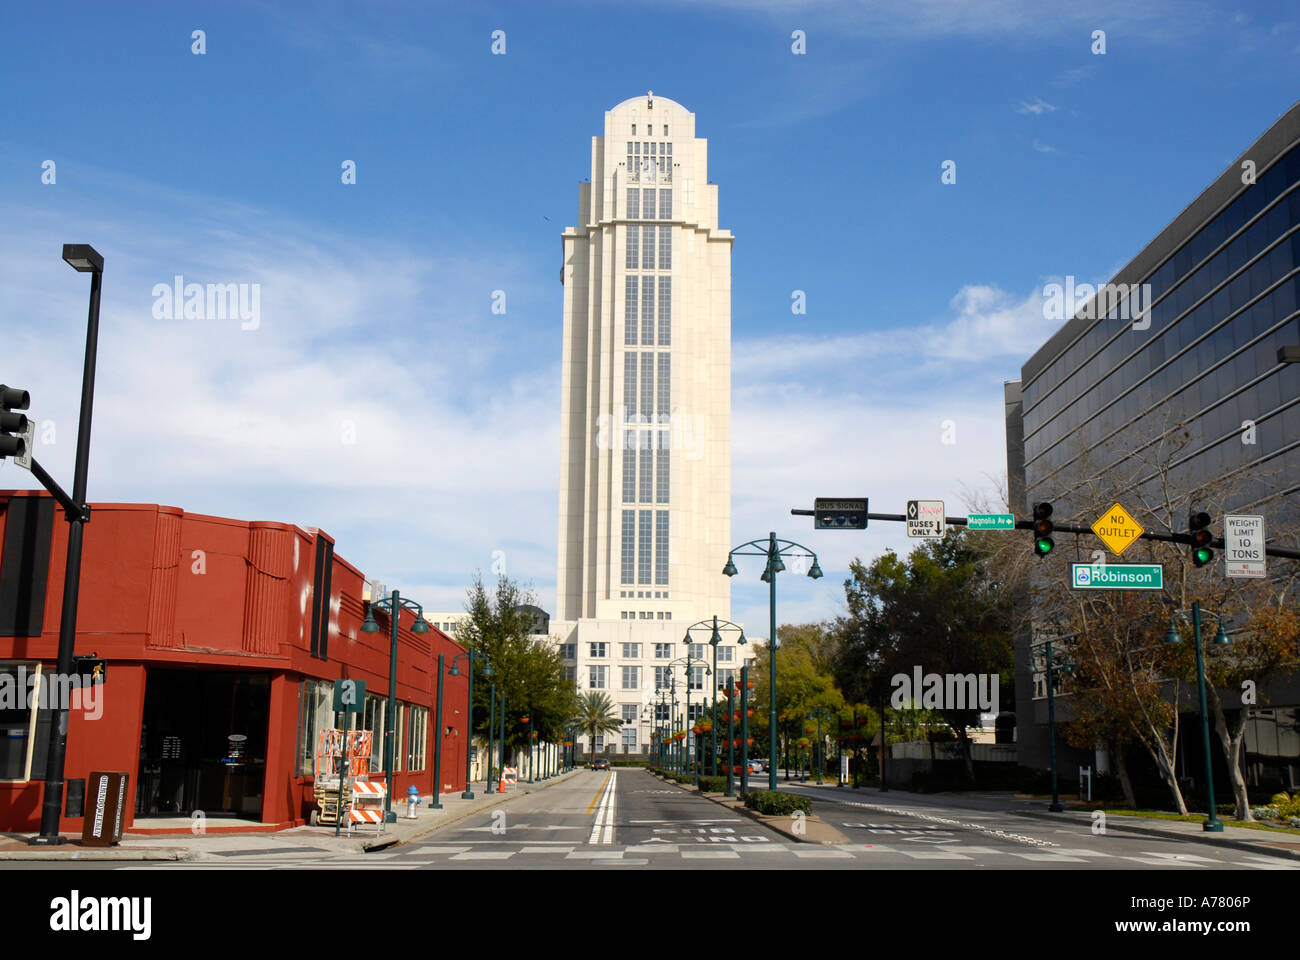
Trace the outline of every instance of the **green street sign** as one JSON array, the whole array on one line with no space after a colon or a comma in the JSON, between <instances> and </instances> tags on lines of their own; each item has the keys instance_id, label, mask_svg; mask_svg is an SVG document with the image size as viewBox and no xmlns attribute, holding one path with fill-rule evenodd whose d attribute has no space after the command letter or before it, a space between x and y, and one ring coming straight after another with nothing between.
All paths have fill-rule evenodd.
<instances>
[{"instance_id":1,"label":"green street sign","mask_svg":"<svg viewBox=\"0 0 1300 960\"><path fill-rule=\"evenodd\" d=\"M968 530L1008 530L1015 529L1015 519L1013 514L973 514L968 517Z\"/></svg>"},{"instance_id":2,"label":"green street sign","mask_svg":"<svg viewBox=\"0 0 1300 960\"><path fill-rule=\"evenodd\" d=\"M334 681L333 711L343 713L358 713L362 711L365 699L366 682L343 679Z\"/></svg>"},{"instance_id":3,"label":"green street sign","mask_svg":"<svg viewBox=\"0 0 1300 960\"><path fill-rule=\"evenodd\" d=\"M1158 590L1163 588L1162 566L1158 564L1088 564L1076 563L1071 565L1071 584L1074 589L1149 590Z\"/></svg>"}]
</instances>

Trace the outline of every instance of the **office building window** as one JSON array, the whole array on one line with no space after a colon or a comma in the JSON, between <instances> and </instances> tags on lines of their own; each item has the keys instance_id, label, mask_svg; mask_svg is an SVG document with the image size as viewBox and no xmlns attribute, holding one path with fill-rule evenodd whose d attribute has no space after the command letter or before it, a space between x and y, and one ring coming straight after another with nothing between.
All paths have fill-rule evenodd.
<instances>
[{"instance_id":1,"label":"office building window","mask_svg":"<svg viewBox=\"0 0 1300 960\"><path fill-rule=\"evenodd\" d=\"M655 412L661 417L667 417L671 412L671 401L670 388L671 384L670 367L670 354L666 352L658 353L657 407ZM660 423L669 422L665 420L659 420Z\"/></svg>"},{"instance_id":2,"label":"office building window","mask_svg":"<svg viewBox=\"0 0 1300 960\"><path fill-rule=\"evenodd\" d=\"M688 644L688 656L692 659L704 660L707 645L699 643Z\"/></svg>"},{"instance_id":3,"label":"office building window","mask_svg":"<svg viewBox=\"0 0 1300 960\"><path fill-rule=\"evenodd\" d=\"M626 219L638 219L640 215L639 211L640 203L640 196L641 192L639 188L633 188L629 187L627 190L627 206ZM628 143L629 152L632 144Z\"/></svg>"},{"instance_id":4,"label":"office building window","mask_svg":"<svg viewBox=\"0 0 1300 960\"><path fill-rule=\"evenodd\" d=\"M602 665L600 666L593 665L589 667L589 688L594 690L605 689L606 685L606 667Z\"/></svg>"},{"instance_id":5,"label":"office building window","mask_svg":"<svg viewBox=\"0 0 1300 960\"><path fill-rule=\"evenodd\" d=\"M650 442L654 434L642 431L641 435L642 439L642 448L640 452L640 469L639 502L644 503L651 503L653 498L653 482L654 478L653 459L654 454L650 447Z\"/></svg>"},{"instance_id":6,"label":"office building window","mask_svg":"<svg viewBox=\"0 0 1300 960\"><path fill-rule=\"evenodd\" d=\"M592 746L594 752L601 752L604 748L604 735L595 735Z\"/></svg>"},{"instance_id":7,"label":"office building window","mask_svg":"<svg viewBox=\"0 0 1300 960\"><path fill-rule=\"evenodd\" d=\"M589 656L592 658L605 658L607 655L607 644L603 642L591 642L589 645Z\"/></svg>"},{"instance_id":8,"label":"office building window","mask_svg":"<svg viewBox=\"0 0 1300 960\"><path fill-rule=\"evenodd\" d=\"M576 659L576 643L569 643L567 644L561 644L559 647L562 658L567 659Z\"/></svg>"},{"instance_id":9,"label":"office building window","mask_svg":"<svg viewBox=\"0 0 1300 960\"><path fill-rule=\"evenodd\" d=\"M641 414L648 418L652 417L654 410L654 353L644 352L641 355L641 367L640 371L641 381L640 393L641 407Z\"/></svg>"},{"instance_id":10,"label":"office building window","mask_svg":"<svg viewBox=\"0 0 1300 960\"><path fill-rule=\"evenodd\" d=\"M635 431L625 431L622 450L623 468L622 498L625 503L635 502L636 488L636 469L637 457L634 449Z\"/></svg>"},{"instance_id":11,"label":"office building window","mask_svg":"<svg viewBox=\"0 0 1300 960\"><path fill-rule=\"evenodd\" d=\"M639 279L636 274L630 274L625 277L625 337L624 341L625 345L636 345L636 338L638 318L638 301Z\"/></svg>"},{"instance_id":12,"label":"office building window","mask_svg":"<svg viewBox=\"0 0 1300 960\"><path fill-rule=\"evenodd\" d=\"M695 690L699 690L704 689L705 683L705 666L692 666L690 670L690 689Z\"/></svg>"},{"instance_id":13,"label":"office building window","mask_svg":"<svg viewBox=\"0 0 1300 960\"><path fill-rule=\"evenodd\" d=\"M627 726L622 729L621 734L621 741L622 745L626 751L634 751L637 747L637 728L634 726Z\"/></svg>"},{"instance_id":14,"label":"office building window","mask_svg":"<svg viewBox=\"0 0 1300 960\"><path fill-rule=\"evenodd\" d=\"M655 191L652 187L645 190L645 206L643 212L643 218L652 220L655 219Z\"/></svg>"},{"instance_id":15,"label":"office building window","mask_svg":"<svg viewBox=\"0 0 1300 960\"><path fill-rule=\"evenodd\" d=\"M635 666L622 666L622 689L627 690L635 690L639 689L639 668Z\"/></svg>"},{"instance_id":16,"label":"office building window","mask_svg":"<svg viewBox=\"0 0 1300 960\"><path fill-rule=\"evenodd\" d=\"M637 353L628 351L624 356L624 396L625 418L630 420L636 416L637 412Z\"/></svg>"},{"instance_id":17,"label":"office building window","mask_svg":"<svg viewBox=\"0 0 1300 960\"><path fill-rule=\"evenodd\" d=\"M690 703L689 707L688 716L689 721L693 722L704 716L705 712L705 704Z\"/></svg>"},{"instance_id":18,"label":"office building window","mask_svg":"<svg viewBox=\"0 0 1300 960\"><path fill-rule=\"evenodd\" d=\"M667 689L671 686L671 668L656 666L654 670L655 691Z\"/></svg>"},{"instance_id":19,"label":"office building window","mask_svg":"<svg viewBox=\"0 0 1300 960\"><path fill-rule=\"evenodd\" d=\"M655 266L655 240L657 227L651 225L642 225L642 245L641 268L645 270L652 270Z\"/></svg>"},{"instance_id":20,"label":"office building window","mask_svg":"<svg viewBox=\"0 0 1300 960\"><path fill-rule=\"evenodd\" d=\"M661 585L667 584L669 580L669 513L665 510L656 510L655 515L656 530L655 539L655 583Z\"/></svg>"},{"instance_id":21,"label":"office building window","mask_svg":"<svg viewBox=\"0 0 1300 960\"><path fill-rule=\"evenodd\" d=\"M672 227L668 225L659 226L659 245L658 268L662 270L671 270L672 233ZM660 280L662 281L669 279L665 277ZM661 283L661 290L664 285Z\"/></svg>"},{"instance_id":22,"label":"office building window","mask_svg":"<svg viewBox=\"0 0 1300 960\"><path fill-rule=\"evenodd\" d=\"M621 704L621 713L622 719L625 724L636 724L640 715L640 707L636 704Z\"/></svg>"},{"instance_id":23,"label":"office building window","mask_svg":"<svg viewBox=\"0 0 1300 960\"><path fill-rule=\"evenodd\" d=\"M641 277L641 344L647 346L652 346L654 342L654 290L655 276L646 275ZM647 401L644 412L648 415L651 411Z\"/></svg>"},{"instance_id":24,"label":"office building window","mask_svg":"<svg viewBox=\"0 0 1300 960\"><path fill-rule=\"evenodd\" d=\"M733 669L727 669L719 668L717 681L720 688L732 688L736 678L737 672Z\"/></svg>"},{"instance_id":25,"label":"office building window","mask_svg":"<svg viewBox=\"0 0 1300 960\"><path fill-rule=\"evenodd\" d=\"M639 530L637 583L649 585L651 581L651 562L652 554L651 534L652 510L641 510L638 517Z\"/></svg>"},{"instance_id":26,"label":"office building window","mask_svg":"<svg viewBox=\"0 0 1300 960\"><path fill-rule=\"evenodd\" d=\"M660 276L657 278L658 284L658 345L664 347L671 346L671 276Z\"/></svg>"},{"instance_id":27,"label":"office building window","mask_svg":"<svg viewBox=\"0 0 1300 960\"><path fill-rule=\"evenodd\" d=\"M630 584L634 583L634 566L635 510L623 510L622 515L621 573L621 583Z\"/></svg>"},{"instance_id":28,"label":"office building window","mask_svg":"<svg viewBox=\"0 0 1300 960\"><path fill-rule=\"evenodd\" d=\"M719 662L733 662L734 657L735 647L729 646L719 645L718 650L718 658Z\"/></svg>"},{"instance_id":29,"label":"office building window","mask_svg":"<svg viewBox=\"0 0 1300 960\"><path fill-rule=\"evenodd\" d=\"M626 269L637 269L640 261L639 248L640 225L629 225L624 228L627 249L626 258Z\"/></svg>"},{"instance_id":30,"label":"office building window","mask_svg":"<svg viewBox=\"0 0 1300 960\"><path fill-rule=\"evenodd\" d=\"M662 430L659 434L658 451L656 455L656 503L667 504L669 500L669 488L670 466L669 433Z\"/></svg>"},{"instance_id":31,"label":"office building window","mask_svg":"<svg viewBox=\"0 0 1300 960\"><path fill-rule=\"evenodd\" d=\"M563 673L564 679L568 682L576 684L576 667L572 666L565 666L563 669Z\"/></svg>"},{"instance_id":32,"label":"office building window","mask_svg":"<svg viewBox=\"0 0 1300 960\"><path fill-rule=\"evenodd\" d=\"M640 659L640 643L624 643L622 646L622 657L626 659Z\"/></svg>"},{"instance_id":33,"label":"office building window","mask_svg":"<svg viewBox=\"0 0 1300 960\"><path fill-rule=\"evenodd\" d=\"M654 643L654 655L656 659L670 659L672 656L672 645L669 643Z\"/></svg>"}]
</instances>

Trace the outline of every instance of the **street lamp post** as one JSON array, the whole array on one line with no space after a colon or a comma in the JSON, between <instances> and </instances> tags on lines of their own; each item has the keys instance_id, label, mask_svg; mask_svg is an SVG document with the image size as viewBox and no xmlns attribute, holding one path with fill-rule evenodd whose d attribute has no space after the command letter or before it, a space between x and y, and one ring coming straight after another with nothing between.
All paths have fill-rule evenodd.
<instances>
[{"instance_id":1,"label":"street lamp post","mask_svg":"<svg viewBox=\"0 0 1300 960\"><path fill-rule=\"evenodd\" d=\"M456 655L453 659L449 671L450 676L460 676L458 663L463 657L467 657L468 693L466 727L465 789L461 795L462 799L474 799L471 777L471 750L473 731L473 717L474 707L473 690L475 653L473 647L468 647L466 651ZM488 658L485 654L478 657L484 661L484 677L492 677L492 668Z\"/></svg>"},{"instance_id":2,"label":"street lamp post","mask_svg":"<svg viewBox=\"0 0 1300 960\"><path fill-rule=\"evenodd\" d=\"M1203 824L1203 832L1223 832L1225 826L1218 817L1214 791L1212 760L1208 727L1205 669L1201 636L1201 625L1202 613L1214 617L1218 625L1215 640L1216 645L1226 645L1231 642L1223 628L1223 616L1212 611L1202 611L1196 600L1189 611L1175 611L1171 616L1169 628L1165 639L1165 643L1179 643L1180 638L1174 622L1179 619L1188 620L1192 623L1197 664L1197 677L1198 681L1208 809L1207 819Z\"/></svg>"},{"instance_id":3,"label":"street lamp post","mask_svg":"<svg viewBox=\"0 0 1300 960\"><path fill-rule=\"evenodd\" d=\"M818 769L816 781L819 785L823 783L824 771L824 743L822 735L822 720L824 716L829 714L829 709L823 705L814 708L811 712L816 718L817 724L817 757Z\"/></svg>"},{"instance_id":4,"label":"street lamp post","mask_svg":"<svg viewBox=\"0 0 1300 960\"><path fill-rule=\"evenodd\" d=\"M57 661L58 674L65 678L72 674L77 620L84 524L89 521L89 507L85 503L96 369L103 257L88 244L64 244L61 257L77 271L92 273L73 488L70 504L65 494L59 498L65 507L69 528L66 556ZM47 750L40 834L28 840L30 845L59 845L66 841L58 834L63 800L69 703L62 701L57 708ZM33 475L51 492L63 492L33 457L31 462Z\"/></svg>"},{"instance_id":5,"label":"street lamp post","mask_svg":"<svg viewBox=\"0 0 1300 960\"><path fill-rule=\"evenodd\" d=\"M772 531L766 543L758 540L748 542L731 550L723 574L734 577L738 572L733 561L734 555L766 557L766 564L761 579L769 584L770 633L769 640L769 777L769 790L777 789L777 780L775 759L777 751L776 666L777 633L776 614L776 575L786 569L782 559L782 554L803 557L811 557L812 564L807 574L811 579L818 579L823 575L814 552L798 543L778 539Z\"/></svg>"},{"instance_id":6,"label":"street lamp post","mask_svg":"<svg viewBox=\"0 0 1300 960\"><path fill-rule=\"evenodd\" d=\"M708 676L713 676L706 661L691 657L688 652L687 657L677 658L669 662L667 669L671 670L677 663L683 663L686 675L686 706L685 727L693 727L690 709L690 695L692 683L691 669L693 664L700 664ZM695 774L694 780L697 787L699 778L698 749L696 753L696 762L691 765L689 744L693 741L686 740L683 747L686 762L690 764Z\"/></svg>"},{"instance_id":7,"label":"street lamp post","mask_svg":"<svg viewBox=\"0 0 1300 960\"><path fill-rule=\"evenodd\" d=\"M435 735L435 751L433 777L433 788L431 800L431 809L443 809L439 799L440 789L441 761L441 733L443 729L443 695L445 660L445 654L438 654L438 674L434 731Z\"/></svg>"},{"instance_id":8,"label":"street lamp post","mask_svg":"<svg viewBox=\"0 0 1300 960\"><path fill-rule=\"evenodd\" d=\"M493 749L495 729L495 718L496 698L495 683L491 683L490 688L490 702L489 715L488 738L486 753L485 784L485 793L491 793L491 785L493 781Z\"/></svg>"},{"instance_id":9,"label":"street lamp post","mask_svg":"<svg viewBox=\"0 0 1300 960\"><path fill-rule=\"evenodd\" d=\"M1049 812L1064 812L1064 807L1060 800L1058 785L1058 767L1055 710L1055 700L1054 657L1052 647L1054 639L1048 638L1036 644L1044 648L1049 720L1049 754L1051 770L1052 800L1048 808ZM1064 664L1065 671L1069 673L1069 664ZM1055 640L1065 639L1059 637Z\"/></svg>"},{"instance_id":10,"label":"street lamp post","mask_svg":"<svg viewBox=\"0 0 1300 960\"><path fill-rule=\"evenodd\" d=\"M396 823L397 817L391 806L394 781L396 693L397 653L401 609L407 609L414 613L415 621L411 629L413 633L422 634L429 632L429 627L423 616L421 604L402 599L398 590L394 589L389 597L376 600L372 597L361 629L362 633L376 633L381 630L373 615L376 609L388 614L390 621L390 652L388 700L384 724L385 730L384 756L386 788L385 792L384 819L386 823Z\"/></svg>"},{"instance_id":11,"label":"street lamp post","mask_svg":"<svg viewBox=\"0 0 1300 960\"><path fill-rule=\"evenodd\" d=\"M713 676L717 677L717 648L722 638L721 632L732 628L739 632L738 645L745 645L746 641L743 629L738 625L726 620L721 620L715 615L709 620L702 620L688 627L683 642L689 645L691 641L691 631L698 628L706 627L711 629L710 643L713 655ZM717 771L716 684L712 701L712 744L711 751L712 775L716 777Z\"/></svg>"},{"instance_id":12,"label":"street lamp post","mask_svg":"<svg viewBox=\"0 0 1300 960\"><path fill-rule=\"evenodd\" d=\"M741 742L742 758L741 781L741 797L748 795L748 776L749 772L748 759L748 692L749 688L748 673L748 665L744 664L741 671ZM774 754L773 759L769 761L769 772L774 780L775 774Z\"/></svg>"},{"instance_id":13,"label":"street lamp post","mask_svg":"<svg viewBox=\"0 0 1300 960\"><path fill-rule=\"evenodd\" d=\"M726 689L728 717L728 734L727 745L728 749L726 797L734 797L733 779L735 763L735 700L734 695L735 691L734 682Z\"/></svg>"}]
</instances>

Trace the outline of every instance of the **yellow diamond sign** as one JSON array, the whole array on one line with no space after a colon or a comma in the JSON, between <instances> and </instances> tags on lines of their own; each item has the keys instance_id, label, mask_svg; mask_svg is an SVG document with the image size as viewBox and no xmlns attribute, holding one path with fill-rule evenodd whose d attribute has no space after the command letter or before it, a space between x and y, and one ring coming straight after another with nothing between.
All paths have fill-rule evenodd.
<instances>
[{"instance_id":1,"label":"yellow diamond sign","mask_svg":"<svg viewBox=\"0 0 1300 960\"><path fill-rule=\"evenodd\" d=\"M1094 522L1091 529L1116 556L1122 555L1125 550L1140 537L1145 530L1127 511L1120 503L1116 502L1113 506Z\"/></svg>"}]
</instances>

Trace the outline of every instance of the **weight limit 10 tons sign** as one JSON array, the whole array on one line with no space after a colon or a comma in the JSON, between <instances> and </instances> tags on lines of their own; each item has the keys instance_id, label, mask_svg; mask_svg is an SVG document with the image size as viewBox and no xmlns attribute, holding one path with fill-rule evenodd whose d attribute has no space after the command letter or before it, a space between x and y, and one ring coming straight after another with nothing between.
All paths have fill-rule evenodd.
<instances>
[{"instance_id":1,"label":"weight limit 10 tons sign","mask_svg":"<svg viewBox=\"0 0 1300 960\"><path fill-rule=\"evenodd\" d=\"M1246 515L1224 515L1224 535L1225 575L1230 578L1266 578L1266 571L1264 521L1262 516Z\"/></svg>"}]
</instances>

